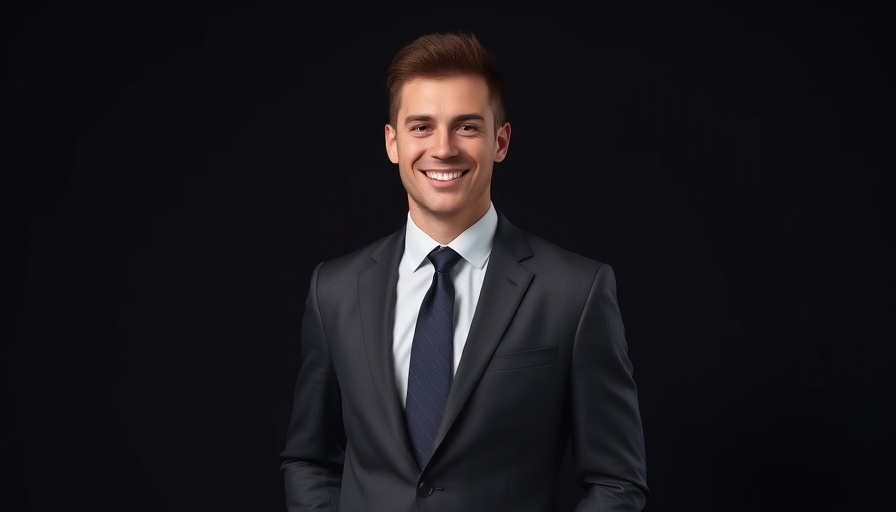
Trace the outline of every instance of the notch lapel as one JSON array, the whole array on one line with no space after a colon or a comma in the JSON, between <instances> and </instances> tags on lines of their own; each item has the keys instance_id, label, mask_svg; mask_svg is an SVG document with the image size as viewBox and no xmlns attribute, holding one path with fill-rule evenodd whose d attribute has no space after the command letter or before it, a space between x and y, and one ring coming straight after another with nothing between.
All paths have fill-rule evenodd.
<instances>
[{"instance_id":1,"label":"notch lapel","mask_svg":"<svg viewBox=\"0 0 896 512\"><path fill-rule=\"evenodd\" d=\"M376 396L373 400L378 400L389 428L404 457L416 467L416 462L409 443L404 418L404 414L396 388L392 348L396 298L396 286L398 278L398 268L404 248L404 228L386 239L371 255L374 264L359 273L358 281L362 331L366 353Z\"/></svg>"},{"instance_id":2,"label":"notch lapel","mask_svg":"<svg viewBox=\"0 0 896 512\"><path fill-rule=\"evenodd\" d=\"M533 255L520 230L511 224L504 216L500 214L498 227L483 284L471 326L453 382L450 388L442 423L435 442L436 450L478 383L526 292L534 275L518 262Z\"/></svg>"}]
</instances>

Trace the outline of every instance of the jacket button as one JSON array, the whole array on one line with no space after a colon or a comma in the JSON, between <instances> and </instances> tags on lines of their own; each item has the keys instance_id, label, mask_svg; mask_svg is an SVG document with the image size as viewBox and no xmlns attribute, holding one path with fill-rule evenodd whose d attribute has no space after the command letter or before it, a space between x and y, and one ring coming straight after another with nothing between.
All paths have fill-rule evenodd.
<instances>
[{"instance_id":1,"label":"jacket button","mask_svg":"<svg viewBox=\"0 0 896 512\"><path fill-rule=\"evenodd\" d=\"M426 481L422 481L418 484L417 493L420 497L427 497L433 494L434 488L432 484Z\"/></svg>"}]
</instances>

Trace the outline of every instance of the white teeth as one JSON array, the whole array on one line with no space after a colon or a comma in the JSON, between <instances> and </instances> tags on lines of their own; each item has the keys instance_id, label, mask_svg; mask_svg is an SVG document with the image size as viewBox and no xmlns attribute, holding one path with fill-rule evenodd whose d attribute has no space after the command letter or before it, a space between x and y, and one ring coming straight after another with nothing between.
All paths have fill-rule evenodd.
<instances>
[{"instance_id":1,"label":"white teeth","mask_svg":"<svg viewBox=\"0 0 896 512\"><path fill-rule=\"evenodd\" d=\"M462 173L460 172L443 173L441 172L431 172L427 171L426 173L427 177L440 181L448 181L459 178Z\"/></svg>"}]
</instances>

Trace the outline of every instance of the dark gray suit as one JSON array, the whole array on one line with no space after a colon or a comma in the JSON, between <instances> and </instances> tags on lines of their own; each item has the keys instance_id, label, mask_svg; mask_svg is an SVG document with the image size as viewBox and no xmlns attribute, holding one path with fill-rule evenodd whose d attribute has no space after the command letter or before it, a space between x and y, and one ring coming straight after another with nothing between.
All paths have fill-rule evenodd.
<instances>
[{"instance_id":1,"label":"dark gray suit","mask_svg":"<svg viewBox=\"0 0 896 512\"><path fill-rule=\"evenodd\" d=\"M647 496L644 443L636 389L616 297L614 272L608 265L577 255L515 227L501 214L478 305L455 376L431 461L420 471L408 441L401 402L396 389L392 353L392 333L399 263L404 249L404 229L348 255L318 265L312 276L301 332L301 365L296 385L293 415L282 460L289 511L324 510L363 512L447 511L452 512L545 512L553 509L556 474L571 434L577 472L588 493L578 510L609 511L641 511Z\"/></svg>"}]
</instances>

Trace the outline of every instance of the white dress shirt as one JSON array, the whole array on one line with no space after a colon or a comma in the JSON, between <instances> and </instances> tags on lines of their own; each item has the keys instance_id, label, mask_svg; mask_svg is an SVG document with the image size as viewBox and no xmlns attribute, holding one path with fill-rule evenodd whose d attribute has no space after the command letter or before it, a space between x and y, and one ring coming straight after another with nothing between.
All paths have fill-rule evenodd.
<instances>
[{"instance_id":1,"label":"white dress shirt","mask_svg":"<svg viewBox=\"0 0 896 512\"><path fill-rule=\"evenodd\" d=\"M393 339L393 353L396 384L403 405L406 399L411 350L416 322L421 303L432 282L434 269L427 256L435 248L441 245L416 226L408 213L404 254L399 265L399 274L397 286L397 299ZM491 204L485 215L447 245L462 256L450 273L455 290L453 353L452 375L456 370L461 358L486 271L498 220L495 207Z\"/></svg>"}]
</instances>

